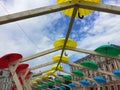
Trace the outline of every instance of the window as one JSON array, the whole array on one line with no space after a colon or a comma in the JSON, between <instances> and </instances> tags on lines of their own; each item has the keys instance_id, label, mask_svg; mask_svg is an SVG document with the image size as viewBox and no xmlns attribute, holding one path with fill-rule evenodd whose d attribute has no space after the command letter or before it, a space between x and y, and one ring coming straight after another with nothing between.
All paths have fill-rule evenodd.
<instances>
[{"instance_id":1,"label":"window","mask_svg":"<svg viewBox=\"0 0 120 90\"><path fill-rule=\"evenodd\" d=\"M108 76L110 81L112 81L112 78L109 74Z\"/></svg>"},{"instance_id":2,"label":"window","mask_svg":"<svg viewBox=\"0 0 120 90\"><path fill-rule=\"evenodd\" d=\"M120 90L120 85L117 85L117 87L118 89L116 90Z\"/></svg>"},{"instance_id":3,"label":"window","mask_svg":"<svg viewBox=\"0 0 120 90\"><path fill-rule=\"evenodd\" d=\"M111 86L111 90L114 90L114 86Z\"/></svg>"},{"instance_id":4,"label":"window","mask_svg":"<svg viewBox=\"0 0 120 90\"><path fill-rule=\"evenodd\" d=\"M105 90L108 90L108 88L109 87L105 86Z\"/></svg>"},{"instance_id":5,"label":"window","mask_svg":"<svg viewBox=\"0 0 120 90\"><path fill-rule=\"evenodd\" d=\"M90 90L94 90L94 88L92 87L90 87Z\"/></svg>"},{"instance_id":6,"label":"window","mask_svg":"<svg viewBox=\"0 0 120 90\"><path fill-rule=\"evenodd\" d=\"M106 64L106 69L108 72L108 66Z\"/></svg>"},{"instance_id":7,"label":"window","mask_svg":"<svg viewBox=\"0 0 120 90\"><path fill-rule=\"evenodd\" d=\"M113 63L112 65L111 63L112 68L114 69L115 68Z\"/></svg>"}]
</instances>

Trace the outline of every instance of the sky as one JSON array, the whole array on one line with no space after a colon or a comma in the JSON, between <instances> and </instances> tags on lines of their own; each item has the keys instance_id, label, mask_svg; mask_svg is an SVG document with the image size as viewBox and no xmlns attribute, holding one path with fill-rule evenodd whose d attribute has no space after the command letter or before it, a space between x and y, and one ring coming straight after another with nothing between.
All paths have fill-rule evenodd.
<instances>
[{"instance_id":1,"label":"sky","mask_svg":"<svg viewBox=\"0 0 120 90\"><path fill-rule=\"evenodd\" d=\"M61 12L57 12L32 18L19 21L6 24L2 25L0 25L0 32L1 30L0 37L0 55L2 56L9 53L19 53L23 55L23 57L26 57L34 54L54 47L53 45L54 41L58 39L66 36L66 31L67 33L68 26L70 19L70 17L65 15L60 11ZM113 44L120 45L120 15L118 15L102 12L100 12L96 11L84 17L83 19L75 18L75 22L74 22L72 30L69 37L77 42L77 46L78 48L82 48L90 50L93 50L98 47L102 45L110 43ZM0 0L0 16L8 15L9 14L18 12L32 9L56 4L56 0ZM31 60L27 62L30 66L30 67L44 63L52 61L53 56L61 53L61 51L59 51ZM72 51L66 51L69 57L71 62L73 62L85 56L86 54L74 52ZM120 0L103 0L102 3L104 4L115 5L120 6ZM50 66L35 70L36 72L40 71L45 70L51 67L52 66ZM68 65L64 65L65 69L68 71L69 67Z\"/></svg>"}]
</instances>

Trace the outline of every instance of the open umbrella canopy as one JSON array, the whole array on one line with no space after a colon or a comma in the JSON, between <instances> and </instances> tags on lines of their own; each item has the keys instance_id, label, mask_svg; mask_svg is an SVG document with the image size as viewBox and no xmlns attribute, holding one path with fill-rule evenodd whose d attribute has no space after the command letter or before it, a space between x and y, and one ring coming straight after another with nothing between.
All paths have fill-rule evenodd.
<instances>
[{"instance_id":1,"label":"open umbrella canopy","mask_svg":"<svg viewBox=\"0 0 120 90\"><path fill-rule=\"evenodd\" d=\"M114 70L112 73L118 76L120 76L120 70Z\"/></svg>"},{"instance_id":2,"label":"open umbrella canopy","mask_svg":"<svg viewBox=\"0 0 120 90\"><path fill-rule=\"evenodd\" d=\"M82 71L78 70L73 70L72 73L78 76L80 76L80 77L84 75Z\"/></svg>"},{"instance_id":3,"label":"open umbrella canopy","mask_svg":"<svg viewBox=\"0 0 120 90\"><path fill-rule=\"evenodd\" d=\"M46 83L48 83L48 85L53 86L54 84L54 82L50 81Z\"/></svg>"},{"instance_id":4,"label":"open umbrella canopy","mask_svg":"<svg viewBox=\"0 0 120 90\"><path fill-rule=\"evenodd\" d=\"M1 57L0 60L0 69L4 69L9 67L9 64L18 60L22 58L22 55L17 53L9 53L11 54L7 54Z\"/></svg>"},{"instance_id":5,"label":"open umbrella canopy","mask_svg":"<svg viewBox=\"0 0 120 90\"><path fill-rule=\"evenodd\" d=\"M67 84L72 88L75 88L77 86L73 83L69 83L71 84Z\"/></svg>"},{"instance_id":6,"label":"open umbrella canopy","mask_svg":"<svg viewBox=\"0 0 120 90\"><path fill-rule=\"evenodd\" d=\"M99 76L95 76L97 77L92 78L99 83L106 83L106 81L103 77Z\"/></svg>"},{"instance_id":7,"label":"open umbrella canopy","mask_svg":"<svg viewBox=\"0 0 120 90\"><path fill-rule=\"evenodd\" d=\"M97 70L98 69L98 65L94 62L90 60L86 60L82 62L81 65L83 65L83 66L93 70Z\"/></svg>"},{"instance_id":8,"label":"open umbrella canopy","mask_svg":"<svg viewBox=\"0 0 120 90\"><path fill-rule=\"evenodd\" d=\"M29 64L18 64L18 66L16 70L16 72L17 74L25 70L29 67Z\"/></svg>"},{"instance_id":9,"label":"open umbrella canopy","mask_svg":"<svg viewBox=\"0 0 120 90\"><path fill-rule=\"evenodd\" d=\"M103 45L95 49L96 52L103 54L114 56L118 56L120 53L120 49L118 49L118 48L114 46L109 44L110 45Z\"/></svg>"},{"instance_id":10,"label":"open umbrella canopy","mask_svg":"<svg viewBox=\"0 0 120 90\"><path fill-rule=\"evenodd\" d=\"M52 88L52 90L59 90L56 88Z\"/></svg>"},{"instance_id":11,"label":"open umbrella canopy","mask_svg":"<svg viewBox=\"0 0 120 90\"><path fill-rule=\"evenodd\" d=\"M62 82L59 78L55 78L54 81L58 83L62 83Z\"/></svg>"},{"instance_id":12,"label":"open umbrella canopy","mask_svg":"<svg viewBox=\"0 0 120 90\"><path fill-rule=\"evenodd\" d=\"M36 88L38 89L42 89L42 86L41 85L37 85Z\"/></svg>"},{"instance_id":13,"label":"open umbrella canopy","mask_svg":"<svg viewBox=\"0 0 120 90\"><path fill-rule=\"evenodd\" d=\"M86 80L80 80L80 84L87 86L91 85L89 84L91 83Z\"/></svg>"},{"instance_id":14,"label":"open umbrella canopy","mask_svg":"<svg viewBox=\"0 0 120 90\"><path fill-rule=\"evenodd\" d=\"M81 8L80 7L77 11L76 17L79 17L77 16L81 17L85 16L93 12L93 10L85 9ZM71 2L69 1L74 2L79 2L80 3L82 1L90 2L99 3L102 1L100 0L57 0L57 4L63 3L66 2ZM68 16L72 16L73 8L69 8L71 9L62 10L63 13Z\"/></svg>"},{"instance_id":15,"label":"open umbrella canopy","mask_svg":"<svg viewBox=\"0 0 120 90\"><path fill-rule=\"evenodd\" d=\"M42 89L43 88L47 87L47 85L45 84L41 84Z\"/></svg>"},{"instance_id":16,"label":"open umbrella canopy","mask_svg":"<svg viewBox=\"0 0 120 90\"><path fill-rule=\"evenodd\" d=\"M61 86L59 87L63 90L67 90L65 86Z\"/></svg>"},{"instance_id":17,"label":"open umbrella canopy","mask_svg":"<svg viewBox=\"0 0 120 90\"><path fill-rule=\"evenodd\" d=\"M64 78L64 79L69 81L70 79L71 81L71 76L69 75L63 75L62 78Z\"/></svg>"}]
</instances>

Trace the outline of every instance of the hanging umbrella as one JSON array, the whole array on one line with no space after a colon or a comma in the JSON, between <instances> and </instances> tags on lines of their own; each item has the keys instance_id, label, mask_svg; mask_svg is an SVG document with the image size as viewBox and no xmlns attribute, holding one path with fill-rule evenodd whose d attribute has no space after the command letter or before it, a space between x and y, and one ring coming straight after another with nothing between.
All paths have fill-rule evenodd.
<instances>
[{"instance_id":1,"label":"hanging umbrella","mask_svg":"<svg viewBox=\"0 0 120 90\"><path fill-rule=\"evenodd\" d=\"M65 86L61 86L59 87L63 90L67 90Z\"/></svg>"},{"instance_id":2,"label":"hanging umbrella","mask_svg":"<svg viewBox=\"0 0 120 90\"><path fill-rule=\"evenodd\" d=\"M82 71L78 70L73 70L72 73L81 77L82 76L84 75Z\"/></svg>"},{"instance_id":3,"label":"hanging umbrella","mask_svg":"<svg viewBox=\"0 0 120 90\"><path fill-rule=\"evenodd\" d=\"M18 66L16 70L17 75L18 74L25 70L29 67L29 64L18 64Z\"/></svg>"},{"instance_id":4,"label":"hanging umbrella","mask_svg":"<svg viewBox=\"0 0 120 90\"><path fill-rule=\"evenodd\" d=\"M43 88L47 87L47 85L45 84L41 84L42 89Z\"/></svg>"},{"instance_id":5,"label":"hanging umbrella","mask_svg":"<svg viewBox=\"0 0 120 90\"><path fill-rule=\"evenodd\" d=\"M64 75L61 77L68 81L71 80L71 76L69 75Z\"/></svg>"},{"instance_id":6,"label":"hanging umbrella","mask_svg":"<svg viewBox=\"0 0 120 90\"><path fill-rule=\"evenodd\" d=\"M67 84L72 88L75 88L77 86L73 83L69 83L71 84Z\"/></svg>"},{"instance_id":7,"label":"hanging umbrella","mask_svg":"<svg viewBox=\"0 0 120 90\"><path fill-rule=\"evenodd\" d=\"M120 70L114 70L112 73L118 76L120 76Z\"/></svg>"},{"instance_id":8,"label":"hanging umbrella","mask_svg":"<svg viewBox=\"0 0 120 90\"><path fill-rule=\"evenodd\" d=\"M77 12L76 17L78 17L82 18L87 15L93 12L93 10L86 9L82 8L79 8ZM58 4L71 1L73 2L80 1L85 1L89 2L100 3L102 1L100 0L57 0L57 4ZM73 10L73 8L69 8L71 9L62 10L63 13L68 16L72 16Z\"/></svg>"},{"instance_id":9,"label":"hanging umbrella","mask_svg":"<svg viewBox=\"0 0 120 90\"><path fill-rule=\"evenodd\" d=\"M53 80L58 83L62 83L62 81L60 79L56 78Z\"/></svg>"},{"instance_id":10,"label":"hanging umbrella","mask_svg":"<svg viewBox=\"0 0 120 90\"><path fill-rule=\"evenodd\" d=\"M4 69L9 67L9 64L18 60L22 58L22 55L17 53L9 53L11 54L7 54L1 57L0 60L0 69Z\"/></svg>"},{"instance_id":11,"label":"hanging umbrella","mask_svg":"<svg viewBox=\"0 0 120 90\"><path fill-rule=\"evenodd\" d=\"M53 86L54 84L54 82L50 81L46 83L48 83L48 85Z\"/></svg>"},{"instance_id":12,"label":"hanging umbrella","mask_svg":"<svg viewBox=\"0 0 120 90\"><path fill-rule=\"evenodd\" d=\"M37 85L36 88L38 89L42 89L42 86L41 85Z\"/></svg>"},{"instance_id":13,"label":"hanging umbrella","mask_svg":"<svg viewBox=\"0 0 120 90\"><path fill-rule=\"evenodd\" d=\"M94 62L90 60L86 60L82 62L81 65L83 65L83 66L93 70L97 70L98 68L97 64Z\"/></svg>"},{"instance_id":14,"label":"hanging umbrella","mask_svg":"<svg viewBox=\"0 0 120 90\"><path fill-rule=\"evenodd\" d=\"M120 53L120 49L118 49L118 48L114 46L109 44L110 45L103 45L95 49L96 52L103 54L114 56L118 56Z\"/></svg>"},{"instance_id":15,"label":"hanging umbrella","mask_svg":"<svg viewBox=\"0 0 120 90\"><path fill-rule=\"evenodd\" d=\"M80 84L87 86L91 85L89 84L91 83L86 80L80 80Z\"/></svg>"},{"instance_id":16,"label":"hanging umbrella","mask_svg":"<svg viewBox=\"0 0 120 90\"><path fill-rule=\"evenodd\" d=\"M99 76L95 76L97 77L92 78L99 83L106 83L106 81L103 77Z\"/></svg>"},{"instance_id":17,"label":"hanging umbrella","mask_svg":"<svg viewBox=\"0 0 120 90\"><path fill-rule=\"evenodd\" d=\"M52 88L52 90L59 90L56 88Z\"/></svg>"}]
</instances>

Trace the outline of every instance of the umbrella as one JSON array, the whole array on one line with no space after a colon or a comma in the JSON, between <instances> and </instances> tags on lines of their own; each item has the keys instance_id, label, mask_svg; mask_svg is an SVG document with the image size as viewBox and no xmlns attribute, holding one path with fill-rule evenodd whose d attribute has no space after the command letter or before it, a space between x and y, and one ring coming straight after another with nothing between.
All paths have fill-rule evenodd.
<instances>
[{"instance_id":1,"label":"umbrella","mask_svg":"<svg viewBox=\"0 0 120 90\"><path fill-rule=\"evenodd\" d=\"M80 80L80 84L87 86L91 85L89 84L91 83L86 80Z\"/></svg>"},{"instance_id":2,"label":"umbrella","mask_svg":"<svg viewBox=\"0 0 120 90\"><path fill-rule=\"evenodd\" d=\"M120 76L120 70L114 70L112 73L118 76Z\"/></svg>"},{"instance_id":3,"label":"umbrella","mask_svg":"<svg viewBox=\"0 0 120 90\"><path fill-rule=\"evenodd\" d=\"M82 71L78 70L73 70L72 73L81 77L82 76L84 75Z\"/></svg>"},{"instance_id":4,"label":"umbrella","mask_svg":"<svg viewBox=\"0 0 120 90\"><path fill-rule=\"evenodd\" d=\"M103 45L95 49L96 52L103 54L114 56L118 56L120 53L120 49L118 49L118 48L114 46L109 44L110 45Z\"/></svg>"},{"instance_id":5,"label":"umbrella","mask_svg":"<svg viewBox=\"0 0 120 90\"><path fill-rule=\"evenodd\" d=\"M65 40L65 38L61 38L57 40L54 42L54 47L63 47ZM68 40L66 44L66 47L70 47L75 48L77 47L77 43L73 40L69 38L68 39ZM63 58L64 60L64 57Z\"/></svg>"},{"instance_id":6,"label":"umbrella","mask_svg":"<svg viewBox=\"0 0 120 90\"><path fill-rule=\"evenodd\" d=\"M56 88L52 88L52 90L59 90Z\"/></svg>"},{"instance_id":7,"label":"umbrella","mask_svg":"<svg viewBox=\"0 0 120 90\"><path fill-rule=\"evenodd\" d=\"M67 84L72 88L75 88L77 86L73 83L69 83L71 84Z\"/></svg>"},{"instance_id":8,"label":"umbrella","mask_svg":"<svg viewBox=\"0 0 120 90\"><path fill-rule=\"evenodd\" d=\"M76 17L78 17L82 18L87 15L93 12L93 10L86 9L80 8L79 8L77 12ZM57 0L57 4L58 4L71 1L73 2L80 1L92 2L96 3L100 3L102 1L100 0ZM69 8L71 9L62 10L63 13L68 16L72 16L73 8Z\"/></svg>"},{"instance_id":9,"label":"umbrella","mask_svg":"<svg viewBox=\"0 0 120 90\"><path fill-rule=\"evenodd\" d=\"M93 70L97 70L98 68L97 64L94 62L90 60L86 60L82 62L81 65L83 65L83 66Z\"/></svg>"},{"instance_id":10,"label":"umbrella","mask_svg":"<svg viewBox=\"0 0 120 90\"><path fill-rule=\"evenodd\" d=\"M53 86L54 84L55 83L50 81L49 80L48 85Z\"/></svg>"},{"instance_id":11,"label":"umbrella","mask_svg":"<svg viewBox=\"0 0 120 90\"><path fill-rule=\"evenodd\" d=\"M58 83L62 83L62 81L60 79L56 78L53 80Z\"/></svg>"},{"instance_id":12,"label":"umbrella","mask_svg":"<svg viewBox=\"0 0 120 90\"><path fill-rule=\"evenodd\" d=\"M27 69L29 66L29 64L18 64L18 66L16 70L17 75L18 74L23 71Z\"/></svg>"},{"instance_id":13,"label":"umbrella","mask_svg":"<svg viewBox=\"0 0 120 90\"><path fill-rule=\"evenodd\" d=\"M59 87L63 90L67 90L65 86L61 86Z\"/></svg>"},{"instance_id":14,"label":"umbrella","mask_svg":"<svg viewBox=\"0 0 120 90\"><path fill-rule=\"evenodd\" d=\"M1 57L0 60L0 69L8 68L10 63L14 62L22 58L22 55L17 53L9 53L11 54L7 54Z\"/></svg>"},{"instance_id":15,"label":"umbrella","mask_svg":"<svg viewBox=\"0 0 120 90\"><path fill-rule=\"evenodd\" d=\"M69 75L64 75L61 77L68 81L71 80L71 76Z\"/></svg>"},{"instance_id":16,"label":"umbrella","mask_svg":"<svg viewBox=\"0 0 120 90\"><path fill-rule=\"evenodd\" d=\"M103 77L99 76L95 76L97 77L92 78L99 83L106 83L106 81Z\"/></svg>"},{"instance_id":17,"label":"umbrella","mask_svg":"<svg viewBox=\"0 0 120 90\"><path fill-rule=\"evenodd\" d=\"M42 86L41 85L37 85L36 88L38 89L42 89Z\"/></svg>"}]
</instances>

